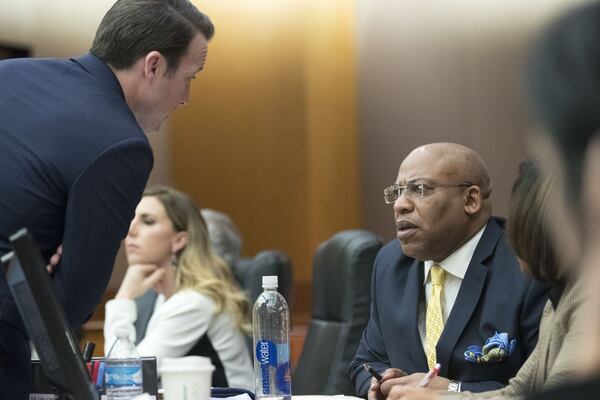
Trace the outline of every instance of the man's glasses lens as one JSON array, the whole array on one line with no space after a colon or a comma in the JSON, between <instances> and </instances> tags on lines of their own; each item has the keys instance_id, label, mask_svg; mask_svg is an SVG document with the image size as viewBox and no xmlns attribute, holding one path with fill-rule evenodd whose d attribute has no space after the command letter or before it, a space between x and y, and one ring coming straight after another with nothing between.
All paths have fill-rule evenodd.
<instances>
[{"instance_id":1,"label":"man's glasses lens","mask_svg":"<svg viewBox=\"0 0 600 400\"><path fill-rule=\"evenodd\" d=\"M384 190L384 200L386 204L393 204L400 196L402 188L397 185L394 185L389 187Z\"/></svg>"},{"instance_id":2,"label":"man's glasses lens","mask_svg":"<svg viewBox=\"0 0 600 400\"><path fill-rule=\"evenodd\" d=\"M408 184L402 186L400 185L393 185L389 187L384 190L384 201L388 204L392 204L403 194L409 198L413 198L417 197L419 198L423 197L425 188L423 184L408 183Z\"/></svg>"}]
</instances>

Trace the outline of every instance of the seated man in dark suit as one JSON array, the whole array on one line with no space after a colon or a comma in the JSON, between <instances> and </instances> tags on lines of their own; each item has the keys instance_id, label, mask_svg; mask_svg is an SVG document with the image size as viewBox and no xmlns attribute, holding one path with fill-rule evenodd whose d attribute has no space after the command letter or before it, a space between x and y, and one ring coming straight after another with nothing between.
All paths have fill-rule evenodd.
<instances>
[{"instance_id":1,"label":"seated man in dark suit","mask_svg":"<svg viewBox=\"0 0 600 400\"><path fill-rule=\"evenodd\" d=\"M487 169L481 157L471 149L456 144L438 143L419 147L409 154L400 167L396 183L384 191L385 202L393 205L398 241L389 242L377 255L372 281L371 317L351 366L351 376L358 394L374 399L387 395L363 367L363 363L368 363L383 375L383 380L396 379L398 384L415 384L437 363L441 364L440 374L429 383L429 387L443 390L480 392L500 388L514 376L535 346L542 309L547 297L545 288L527 278L521 273L516 257L504 239L503 220L492 217L491 191L492 187ZM493 345L483 349L488 338Z\"/></svg>"}]
</instances>

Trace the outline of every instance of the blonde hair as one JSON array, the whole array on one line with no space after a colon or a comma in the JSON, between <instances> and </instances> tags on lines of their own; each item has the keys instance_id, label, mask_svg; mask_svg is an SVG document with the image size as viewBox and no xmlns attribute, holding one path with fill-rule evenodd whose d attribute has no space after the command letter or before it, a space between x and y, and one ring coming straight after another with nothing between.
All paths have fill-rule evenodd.
<instances>
[{"instance_id":1,"label":"blonde hair","mask_svg":"<svg viewBox=\"0 0 600 400\"><path fill-rule=\"evenodd\" d=\"M215 304L217 313L224 311L232 315L240 329L246 332L251 332L249 301L237 284L230 268L224 260L217 255L210 244L207 225L199 209L193 200L185 194L167 186L154 186L146 189L143 196L152 196L161 202L176 232L187 232L187 244L177 255L176 290L189 289L195 290L211 298Z\"/></svg>"}]
</instances>

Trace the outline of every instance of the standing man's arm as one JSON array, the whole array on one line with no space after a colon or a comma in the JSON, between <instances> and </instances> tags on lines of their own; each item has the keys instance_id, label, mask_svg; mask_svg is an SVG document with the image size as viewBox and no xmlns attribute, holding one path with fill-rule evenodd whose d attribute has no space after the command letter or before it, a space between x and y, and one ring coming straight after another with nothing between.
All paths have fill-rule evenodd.
<instances>
[{"instance_id":1,"label":"standing man's arm","mask_svg":"<svg viewBox=\"0 0 600 400\"><path fill-rule=\"evenodd\" d=\"M111 276L116 254L122 240L127 232L136 207L141 197L153 164L152 150L144 139L132 139L120 143L108 149L102 154L81 173L69 190L65 215L62 262L54 273L53 280L58 295L61 300L70 324L76 326L85 322L99 302Z\"/></svg>"}]
</instances>

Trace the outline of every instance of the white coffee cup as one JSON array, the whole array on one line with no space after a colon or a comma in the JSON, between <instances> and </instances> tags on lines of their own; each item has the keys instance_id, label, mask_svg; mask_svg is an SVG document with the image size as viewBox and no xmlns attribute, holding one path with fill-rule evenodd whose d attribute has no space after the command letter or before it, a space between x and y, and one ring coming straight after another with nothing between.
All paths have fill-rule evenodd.
<instances>
[{"instance_id":1,"label":"white coffee cup","mask_svg":"<svg viewBox=\"0 0 600 400\"><path fill-rule=\"evenodd\" d=\"M209 400L212 380L212 374L215 369L209 358L197 356L189 356L178 358L164 358L159 369L165 400Z\"/></svg>"}]
</instances>

